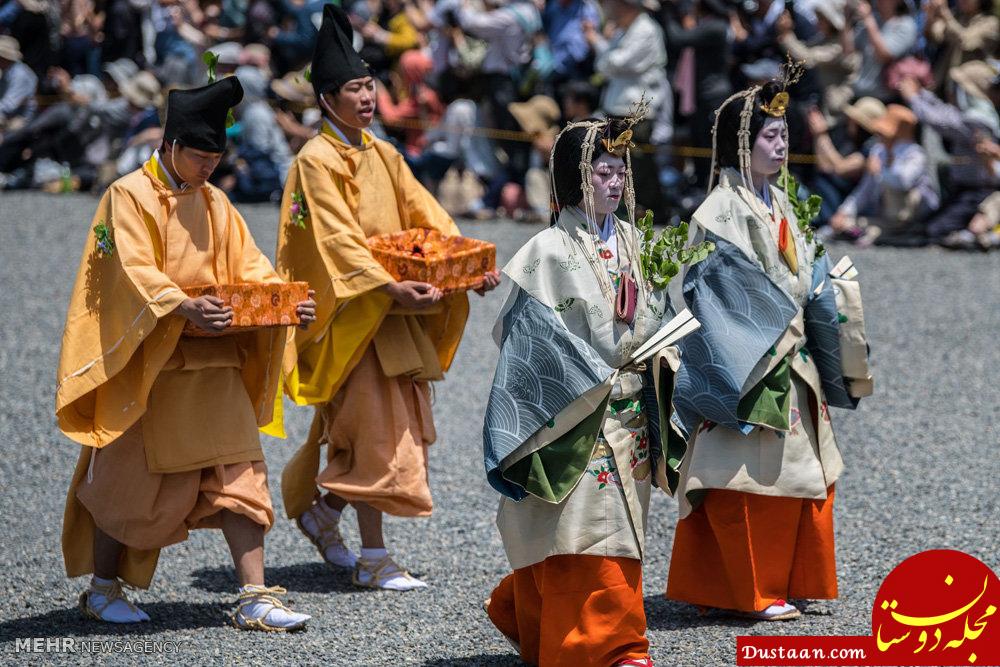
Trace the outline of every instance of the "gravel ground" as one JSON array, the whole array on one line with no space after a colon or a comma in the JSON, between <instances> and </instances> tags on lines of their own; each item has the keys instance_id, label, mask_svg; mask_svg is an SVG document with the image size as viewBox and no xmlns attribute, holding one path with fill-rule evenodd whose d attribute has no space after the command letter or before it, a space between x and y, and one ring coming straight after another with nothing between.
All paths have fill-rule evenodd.
<instances>
[{"instance_id":1,"label":"gravel ground","mask_svg":"<svg viewBox=\"0 0 1000 667\"><path fill-rule=\"evenodd\" d=\"M331 574L291 522L284 519L277 475L305 435L311 411L297 407L289 413L290 440L265 442L278 521L267 540L267 579L288 588L293 606L315 616L307 632L288 636L238 632L224 624L237 587L226 547L219 532L197 531L188 542L165 549L151 590L136 595L154 621L126 632L80 619L74 601L87 582L64 578L59 544L64 497L78 450L56 429L53 413L54 379L67 300L96 201L88 196L0 195L4 241L0 253L0 312L9 313L0 323L0 502L3 530L0 544L0 662L102 662L123 656L14 655L16 637L111 639L133 636L182 642L178 654L146 656L149 662L362 665L518 665L519 661L486 618L479 605L508 569L493 522L497 497L484 482L479 431L497 353L488 332L503 295L474 300L466 336L448 379L437 388L435 409L440 437L431 454L431 479L437 507L429 520L387 520L388 541L401 562L430 583L429 590L406 594L356 591L345 574ZM851 251L863 280L877 392L857 412L835 411L834 419L847 467L837 492L839 601L810 604L802 621L766 626L715 616L702 617L663 597L676 509L673 501L657 493L651 506L645 588L650 641L658 664L718 665L734 662L737 634L868 634L872 600L883 577L904 557L928 548L960 548L998 569L1000 442L997 335L1000 330L1000 255L956 254L934 249L908 250ZM502 222L463 224L464 233L496 242L503 262L536 228ZM274 248L276 210L268 205L242 208L261 248ZM345 532L349 544L358 545L356 524L348 511Z\"/></svg>"}]
</instances>

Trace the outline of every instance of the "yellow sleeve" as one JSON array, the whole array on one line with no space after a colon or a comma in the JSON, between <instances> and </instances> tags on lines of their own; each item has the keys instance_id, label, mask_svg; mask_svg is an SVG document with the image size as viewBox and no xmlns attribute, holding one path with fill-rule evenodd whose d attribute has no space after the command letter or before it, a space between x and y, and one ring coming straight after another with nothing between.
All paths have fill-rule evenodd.
<instances>
[{"instance_id":1,"label":"yellow sleeve","mask_svg":"<svg viewBox=\"0 0 1000 667\"><path fill-rule=\"evenodd\" d=\"M338 302L359 295L395 280L373 257L367 245L366 237L347 200L348 196L355 196L343 178L332 172L316 159L310 156L297 160L298 182L304 196L309 214L309 220L318 250L333 286L334 296Z\"/></svg>"}]
</instances>

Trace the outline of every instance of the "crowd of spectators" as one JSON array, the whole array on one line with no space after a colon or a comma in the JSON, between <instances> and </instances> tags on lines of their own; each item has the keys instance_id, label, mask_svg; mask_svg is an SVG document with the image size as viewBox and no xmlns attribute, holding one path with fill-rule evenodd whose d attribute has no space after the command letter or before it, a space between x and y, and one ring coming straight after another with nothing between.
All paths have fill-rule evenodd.
<instances>
[{"instance_id":1,"label":"crowd of spectators","mask_svg":"<svg viewBox=\"0 0 1000 667\"><path fill-rule=\"evenodd\" d=\"M379 119L374 132L396 144L420 179L457 215L545 219L549 207L547 164L555 135L564 123L593 116L624 114L644 96L650 115L634 129L637 202L663 222L684 218L705 194L714 111L733 91L774 77L788 57L804 64L808 72L793 88L788 120L793 171L806 190L822 195L821 232L863 245L936 243L957 248L1000 248L1000 85L997 56L999 0L760 0L342 0L355 30L355 46L377 74ZM239 203L278 199L291 156L316 132L321 119L308 80L308 68L325 0L0 0L0 189L98 190L142 164L161 141L161 116L167 91L206 82L205 51L217 55L217 76L237 75L246 91L231 131L231 148L213 179Z\"/></svg>"}]
</instances>

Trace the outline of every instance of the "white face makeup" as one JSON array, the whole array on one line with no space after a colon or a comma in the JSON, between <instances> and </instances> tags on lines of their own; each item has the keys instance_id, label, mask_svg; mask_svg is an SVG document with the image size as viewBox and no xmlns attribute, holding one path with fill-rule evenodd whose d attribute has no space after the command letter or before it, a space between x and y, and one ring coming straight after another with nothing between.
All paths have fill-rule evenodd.
<instances>
[{"instance_id":1,"label":"white face makeup","mask_svg":"<svg viewBox=\"0 0 1000 667\"><path fill-rule=\"evenodd\" d=\"M760 176L768 177L778 173L784 162L787 150L787 128L784 118L768 118L758 134L752 149L750 170L755 177Z\"/></svg>"},{"instance_id":2,"label":"white face makeup","mask_svg":"<svg viewBox=\"0 0 1000 667\"><path fill-rule=\"evenodd\" d=\"M593 171L592 182L594 189L594 212L598 218L595 222L600 224L605 216L617 210L621 201L624 189L626 169L624 159L605 153L593 162Z\"/></svg>"}]
</instances>

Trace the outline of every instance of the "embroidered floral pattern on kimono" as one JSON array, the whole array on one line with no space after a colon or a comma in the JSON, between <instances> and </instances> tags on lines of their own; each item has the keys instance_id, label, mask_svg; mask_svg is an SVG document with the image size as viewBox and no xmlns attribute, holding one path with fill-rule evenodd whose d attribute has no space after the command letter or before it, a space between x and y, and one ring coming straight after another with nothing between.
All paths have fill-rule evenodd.
<instances>
[{"instance_id":1,"label":"embroidered floral pattern on kimono","mask_svg":"<svg viewBox=\"0 0 1000 667\"><path fill-rule=\"evenodd\" d=\"M789 428L789 432L794 435L798 435L799 431L798 427L801 423L801 417L800 410L793 406L790 410Z\"/></svg>"},{"instance_id":2,"label":"embroidered floral pattern on kimono","mask_svg":"<svg viewBox=\"0 0 1000 667\"><path fill-rule=\"evenodd\" d=\"M593 460L587 472L595 479L598 489L604 489L609 486L616 487L621 487L621 482L616 468L614 464L613 456L609 455Z\"/></svg>"}]
</instances>

